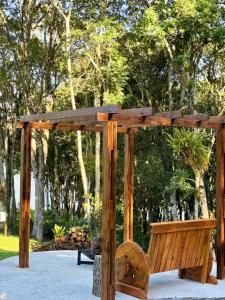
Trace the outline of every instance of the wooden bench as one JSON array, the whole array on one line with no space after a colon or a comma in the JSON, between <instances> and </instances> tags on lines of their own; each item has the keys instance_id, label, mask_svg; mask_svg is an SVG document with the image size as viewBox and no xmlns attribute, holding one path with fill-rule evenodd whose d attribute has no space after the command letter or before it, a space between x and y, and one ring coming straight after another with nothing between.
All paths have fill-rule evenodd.
<instances>
[{"instance_id":1,"label":"wooden bench","mask_svg":"<svg viewBox=\"0 0 225 300\"><path fill-rule=\"evenodd\" d=\"M146 299L147 295L149 276L154 273L163 272L178 269L180 278L187 278L205 283L217 284L216 278L210 276L212 265L211 244L212 232L216 224L216 219L206 220L195 220L175 222L155 223L150 224L151 236L147 255L136 243L130 242L125 242L118 247L116 253L116 288L117 290L142 299Z\"/></svg>"}]
</instances>

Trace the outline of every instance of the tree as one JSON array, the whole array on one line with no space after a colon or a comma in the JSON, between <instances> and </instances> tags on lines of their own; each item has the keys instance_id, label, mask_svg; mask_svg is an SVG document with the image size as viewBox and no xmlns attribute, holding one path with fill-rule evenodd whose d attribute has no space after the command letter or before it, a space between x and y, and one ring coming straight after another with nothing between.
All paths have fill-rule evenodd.
<instances>
[{"instance_id":1,"label":"tree","mask_svg":"<svg viewBox=\"0 0 225 300\"><path fill-rule=\"evenodd\" d=\"M204 172L208 169L210 156L211 152L210 148L205 145L207 140L210 137L204 132L197 130L193 132L185 129L174 129L173 135L168 134L168 141L174 152L174 154L183 159L186 164L191 167L195 176L195 185L196 189L195 202L195 218L198 218L198 209L199 203L201 208L201 214L203 218L209 218L209 213L204 182Z\"/></svg>"}]
</instances>

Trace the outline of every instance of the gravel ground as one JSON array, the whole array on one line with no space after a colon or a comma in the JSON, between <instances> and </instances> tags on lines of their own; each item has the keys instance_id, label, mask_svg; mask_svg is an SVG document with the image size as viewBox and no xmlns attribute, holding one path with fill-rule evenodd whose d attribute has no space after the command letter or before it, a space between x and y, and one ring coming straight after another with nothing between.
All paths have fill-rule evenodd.
<instances>
[{"instance_id":1,"label":"gravel ground","mask_svg":"<svg viewBox=\"0 0 225 300\"><path fill-rule=\"evenodd\" d=\"M38 252L30 254L30 269L18 269L18 256L9 258L0 262L0 300L92 300L101 299L91 295L92 285L92 265L76 265L77 251L52 251L48 252ZM217 286L195 282L187 280L179 280L177 277L177 271L155 274L150 279L148 296L150 300L170 300L174 299L179 300L209 300L216 299L225 300L225 281L220 281ZM120 293L116 293L116 300L131 300L137 299ZM215 267L213 272L215 275Z\"/></svg>"}]
</instances>

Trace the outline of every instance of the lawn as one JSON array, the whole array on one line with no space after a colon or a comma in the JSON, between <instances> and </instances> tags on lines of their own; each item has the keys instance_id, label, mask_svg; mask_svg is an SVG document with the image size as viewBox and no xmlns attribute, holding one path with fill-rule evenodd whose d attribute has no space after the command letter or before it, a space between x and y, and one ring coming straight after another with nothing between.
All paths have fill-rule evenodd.
<instances>
[{"instance_id":1,"label":"lawn","mask_svg":"<svg viewBox=\"0 0 225 300\"><path fill-rule=\"evenodd\" d=\"M2 260L11 256L14 256L18 254L19 248L19 237L17 236L5 236L2 234L0 234L0 260Z\"/></svg>"},{"instance_id":2,"label":"lawn","mask_svg":"<svg viewBox=\"0 0 225 300\"><path fill-rule=\"evenodd\" d=\"M0 260L13 256L18 255L19 249L19 238L18 236L14 236L8 235L10 236L5 236L2 234L0 234ZM35 243L35 241L34 240L30 240L30 242ZM31 249L30 250L31 252Z\"/></svg>"}]
</instances>

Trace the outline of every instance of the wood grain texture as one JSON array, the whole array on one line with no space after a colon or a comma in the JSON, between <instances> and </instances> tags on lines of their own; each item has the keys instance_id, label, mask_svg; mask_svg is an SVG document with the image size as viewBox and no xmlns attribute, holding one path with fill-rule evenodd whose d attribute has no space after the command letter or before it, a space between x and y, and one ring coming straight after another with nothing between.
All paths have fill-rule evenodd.
<instances>
[{"instance_id":1,"label":"wood grain texture","mask_svg":"<svg viewBox=\"0 0 225 300\"><path fill-rule=\"evenodd\" d=\"M21 160L20 183L20 219L19 242L19 268L29 268L29 248L30 226L30 200L31 178L31 129L28 122L26 125L22 130L21 141Z\"/></svg>"},{"instance_id":2,"label":"wood grain texture","mask_svg":"<svg viewBox=\"0 0 225 300\"><path fill-rule=\"evenodd\" d=\"M147 299L148 279L148 262L147 257L141 247L137 244L133 242L128 241L123 243L119 245L116 251L116 289L127 294L144 299Z\"/></svg>"},{"instance_id":3,"label":"wood grain texture","mask_svg":"<svg viewBox=\"0 0 225 300\"><path fill-rule=\"evenodd\" d=\"M88 108L82 108L74 110L69 110L57 112L53 112L37 114L33 115L26 116L22 116L20 117L20 121L24 122L37 121L50 121L52 120L60 122L64 122L70 120L77 120L82 117L82 121L86 116L87 120L90 116L96 116L97 113L116 113L120 111L121 110L120 106L116 105L109 105L107 106L103 106Z\"/></svg>"},{"instance_id":4,"label":"wood grain texture","mask_svg":"<svg viewBox=\"0 0 225 300\"><path fill-rule=\"evenodd\" d=\"M173 232L184 231L195 230L201 228L214 228L216 225L216 220L214 219L202 219L200 220L192 220L172 222L152 223L151 226L151 233L155 234L156 233L162 233Z\"/></svg>"},{"instance_id":5,"label":"wood grain texture","mask_svg":"<svg viewBox=\"0 0 225 300\"><path fill-rule=\"evenodd\" d=\"M124 166L124 241L133 241L133 199L134 181L134 177L133 179L134 173L134 134L126 134L125 137L125 145Z\"/></svg>"},{"instance_id":6,"label":"wood grain texture","mask_svg":"<svg viewBox=\"0 0 225 300\"><path fill-rule=\"evenodd\" d=\"M43 130L45 129L49 130L70 131L76 131L81 130L79 131L96 132L102 132L104 126L102 125L79 125L67 123L58 123L40 122L29 122L31 129L39 129ZM136 133L138 130L135 128L122 127L118 127L117 130L118 133L128 134L129 133ZM21 129L24 127L25 122L21 122L19 120L16 124L16 128Z\"/></svg>"},{"instance_id":7,"label":"wood grain texture","mask_svg":"<svg viewBox=\"0 0 225 300\"><path fill-rule=\"evenodd\" d=\"M210 250L210 244L212 236L212 230L216 224L215 218L210 220L197 220L177 222L159 223L155 223L151 224L151 238L149 246L148 255L147 253L149 264L149 274L177 269L185 269L200 266L205 267L202 271L204 280L206 280L206 274L208 257Z\"/></svg>"},{"instance_id":8,"label":"wood grain texture","mask_svg":"<svg viewBox=\"0 0 225 300\"><path fill-rule=\"evenodd\" d=\"M103 133L103 196L102 219L102 285L101 289L102 291L101 300L115 300L115 256L116 234L116 173L117 151L117 123L112 121L108 121L105 125Z\"/></svg>"},{"instance_id":9,"label":"wood grain texture","mask_svg":"<svg viewBox=\"0 0 225 300\"><path fill-rule=\"evenodd\" d=\"M216 172L216 216L218 224L217 227L217 235L216 239L217 251L217 279L224 279L225 277L225 219L224 221L225 214L224 212L225 208L225 204L224 200L225 190L225 129L221 129L217 131L216 144L216 159L217 163Z\"/></svg>"}]
</instances>

